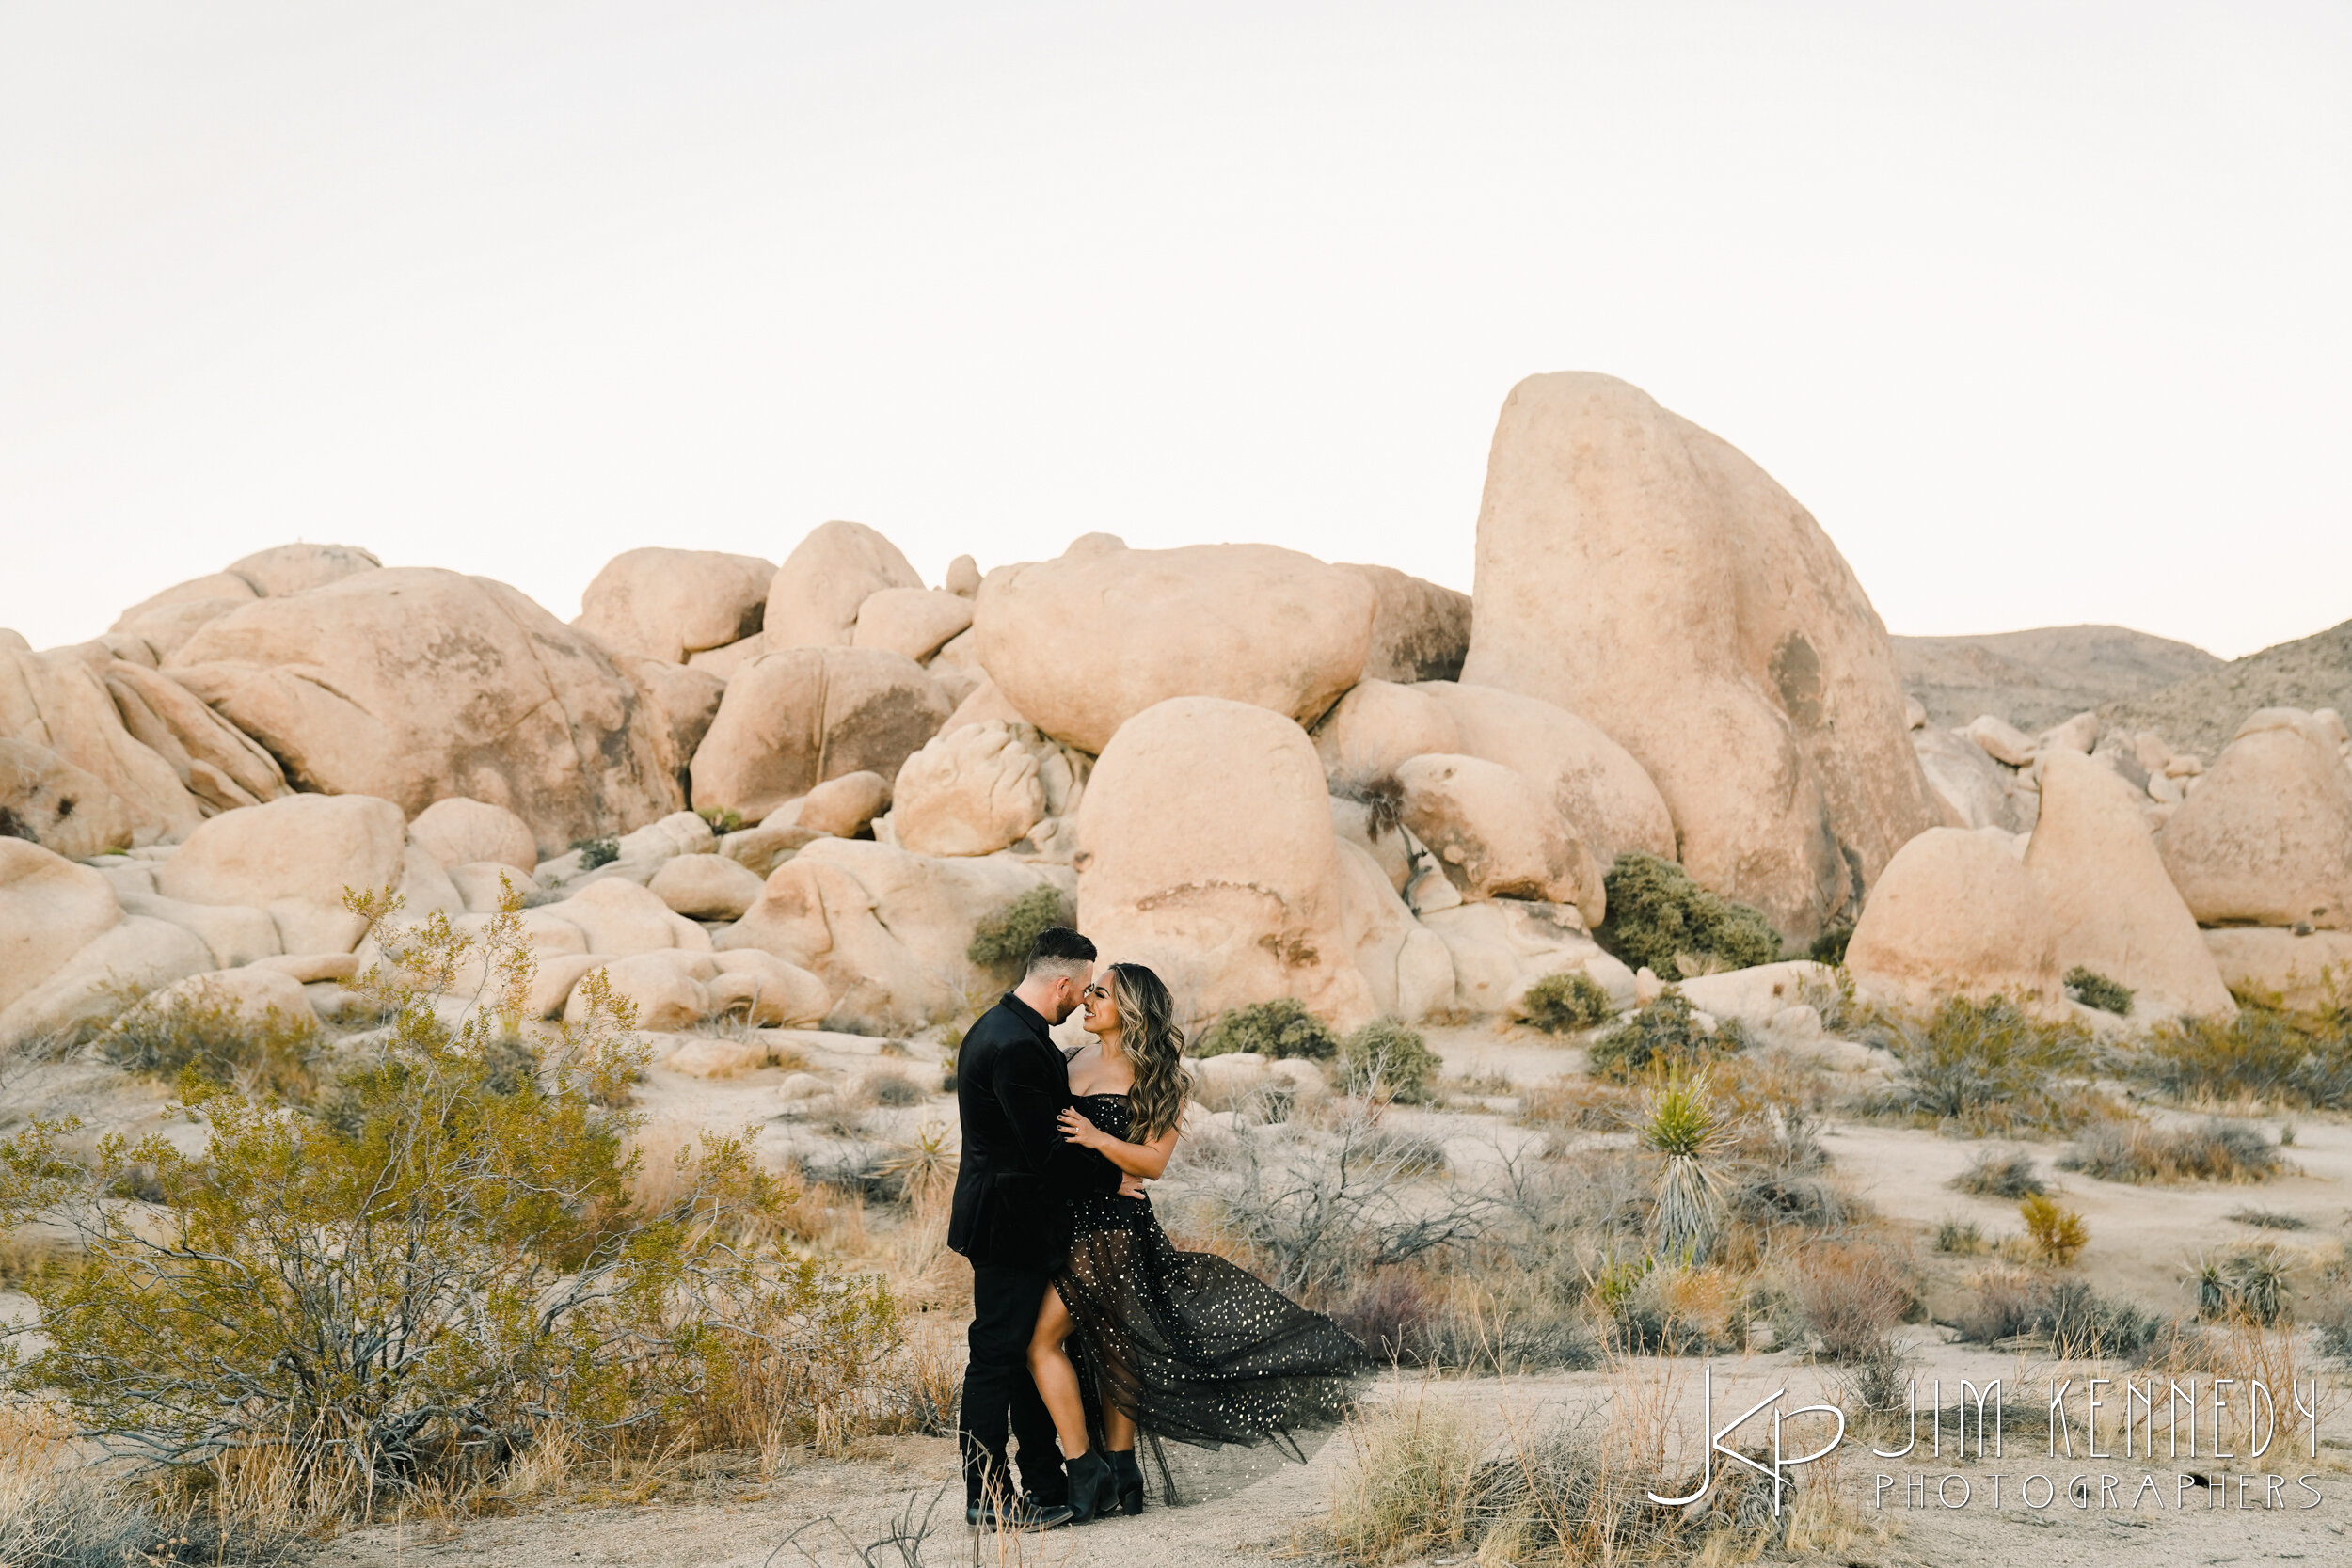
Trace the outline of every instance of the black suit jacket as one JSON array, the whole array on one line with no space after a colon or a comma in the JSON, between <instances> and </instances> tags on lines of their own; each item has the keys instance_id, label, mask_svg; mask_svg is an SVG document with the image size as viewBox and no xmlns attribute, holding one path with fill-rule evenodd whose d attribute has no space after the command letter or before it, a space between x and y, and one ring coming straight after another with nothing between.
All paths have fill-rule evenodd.
<instances>
[{"instance_id":1,"label":"black suit jacket","mask_svg":"<svg viewBox=\"0 0 2352 1568\"><path fill-rule=\"evenodd\" d=\"M1073 1104L1064 1058L1052 1042L1044 1017L1009 992L966 1032L955 1069L962 1145L946 1243L977 1266L1002 1265L1053 1271L1067 1249L1069 1199L1079 1194L1116 1191L1123 1176L1104 1156L1066 1141L1057 1116Z\"/></svg>"}]
</instances>

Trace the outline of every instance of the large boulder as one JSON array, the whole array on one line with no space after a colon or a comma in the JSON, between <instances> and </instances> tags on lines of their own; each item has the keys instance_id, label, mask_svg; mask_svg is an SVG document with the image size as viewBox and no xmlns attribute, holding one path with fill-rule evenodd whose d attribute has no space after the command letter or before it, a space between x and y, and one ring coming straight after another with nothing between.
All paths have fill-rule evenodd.
<instances>
[{"instance_id":1,"label":"large boulder","mask_svg":"<svg viewBox=\"0 0 2352 1568\"><path fill-rule=\"evenodd\" d=\"M1894 857L1873 889L1848 946L1847 966L1864 995L1906 1006L1931 1006L1946 995L2011 994L2051 1004L2060 996L2059 928L2038 882L1999 834L1937 827L1916 836Z\"/></svg>"},{"instance_id":2,"label":"large boulder","mask_svg":"<svg viewBox=\"0 0 2352 1568\"><path fill-rule=\"evenodd\" d=\"M1495 433L1478 527L1476 617L1463 680L1544 698L1596 723L1641 762L1672 811L1686 868L1707 887L1761 909L1785 931L1804 939L1851 912L1899 847L1940 818L1907 737L1905 703L1883 626L1846 563L1806 511L1742 454L1620 380L1571 372L1528 378L1511 391Z\"/></svg>"},{"instance_id":3,"label":"large boulder","mask_svg":"<svg viewBox=\"0 0 2352 1568\"><path fill-rule=\"evenodd\" d=\"M125 915L167 921L190 932L205 944L215 969L232 969L281 955L285 949L278 923L267 911L244 905L191 903L131 888L117 882L116 891Z\"/></svg>"},{"instance_id":4,"label":"large boulder","mask_svg":"<svg viewBox=\"0 0 2352 1568\"><path fill-rule=\"evenodd\" d=\"M1290 996L1336 1024L1352 1028L1373 1015L1375 1004L1351 952L1340 861L1322 768L1305 733L1292 721L1261 705L1217 697L1182 697L1157 704L1127 721L1094 768L1079 805L1079 922L1108 958L1139 960L1160 973L1187 1020L1208 1020L1233 1006Z\"/></svg>"},{"instance_id":5,"label":"large boulder","mask_svg":"<svg viewBox=\"0 0 2352 1568\"><path fill-rule=\"evenodd\" d=\"M131 915L87 942L55 973L0 1010L0 1049L43 1037L69 1038L94 1029L154 989L214 967L213 956L198 937L181 927L160 920Z\"/></svg>"},{"instance_id":6,"label":"large boulder","mask_svg":"<svg viewBox=\"0 0 2352 1568\"><path fill-rule=\"evenodd\" d=\"M693 653L723 647L760 631L774 564L758 558L722 552L650 546L626 551L607 562L582 594L581 613L572 624L602 639L611 648L681 665Z\"/></svg>"},{"instance_id":7,"label":"large boulder","mask_svg":"<svg viewBox=\"0 0 2352 1568\"><path fill-rule=\"evenodd\" d=\"M79 951L119 922L123 913L106 878L36 844L17 837L0 837L0 1010L56 976Z\"/></svg>"},{"instance_id":8,"label":"large boulder","mask_svg":"<svg viewBox=\"0 0 2352 1568\"><path fill-rule=\"evenodd\" d=\"M38 653L0 645L0 736L43 748L98 781L129 813L133 842L141 846L181 839L203 819L199 802L183 784L169 763L129 733L101 674L101 665L112 659L102 652L100 665L74 648Z\"/></svg>"},{"instance_id":9,"label":"large boulder","mask_svg":"<svg viewBox=\"0 0 2352 1568\"><path fill-rule=\"evenodd\" d=\"M389 801L359 795L300 795L215 816L203 824L164 863L157 875L157 891L166 897L197 904L241 905L266 910L278 924L282 949L295 953L349 952L364 932L364 922L342 907L344 891L372 892L401 885L405 874L406 825L399 807Z\"/></svg>"},{"instance_id":10,"label":"large boulder","mask_svg":"<svg viewBox=\"0 0 2352 1568\"><path fill-rule=\"evenodd\" d=\"M1462 752L1505 766L1525 776L1607 867L1624 853L1637 850L1673 860L1677 852L1674 820L1661 795L1639 761L1597 726L1550 702L1491 687L1432 681L1413 689L1437 700L1454 720Z\"/></svg>"},{"instance_id":11,"label":"large boulder","mask_svg":"<svg viewBox=\"0 0 2352 1568\"><path fill-rule=\"evenodd\" d=\"M1472 616L1470 596L1380 564L1339 563L1335 569L1358 576L1375 590L1377 604L1369 651L1363 672L1364 678L1405 684L1458 678L1469 647Z\"/></svg>"},{"instance_id":12,"label":"large boulder","mask_svg":"<svg viewBox=\"0 0 2352 1568\"><path fill-rule=\"evenodd\" d=\"M1305 724L1314 723L1363 673L1379 601L1365 578L1290 550L1262 545L1203 545L1167 550L1129 550L1112 541L1085 541L1056 561L993 570L980 587L975 623L980 662L1016 709L1047 735L1098 755L1128 719L1168 698L1205 696L1249 704Z\"/></svg>"},{"instance_id":13,"label":"large boulder","mask_svg":"<svg viewBox=\"0 0 2352 1568\"><path fill-rule=\"evenodd\" d=\"M381 561L370 551L359 546L299 542L267 548L231 562L226 574L245 580L261 597L282 597L318 588L363 572L380 569Z\"/></svg>"},{"instance_id":14,"label":"large boulder","mask_svg":"<svg viewBox=\"0 0 2352 1568\"><path fill-rule=\"evenodd\" d=\"M178 680L130 660L113 659L102 667L101 675L127 732L169 764L184 788L213 812L263 803L294 793L277 761L267 751L224 720Z\"/></svg>"},{"instance_id":15,"label":"large boulder","mask_svg":"<svg viewBox=\"0 0 2352 1568\"><path fill-rule=\"evenodd\" d=\"M757 899L763 888L763 879L737 862L717 853L679 855L665 862L647 884L647 889L675 912L697 920L734 920L740 917Z\"/></svg>"},{"instance_id":16,"label":"large boulder","mask_svg":"<svg viewBox=\"0 0 2352 1568\"><path fill-rule=\"evenodd\" d=\"M2224 983L2236 997L2251 1004L2331 1013L2352 1006L2352 932L2240 927L2207 930L2201 933Z\"/></svg>"},{"instance_id":17,"label":"large boulder","mask_svg":"<svg viewBox=\"0 0 2352 1568\"><path fill-rule=\"evenodd\" d=\"M530 826L513 812L488 802L454 796L437 800L417 815L406 829L410 841L433 856L446 869L475 863L495 863L526 874L533 871L539 861Z\"/></svg>"},{"instance_id":18,"label":"large boulder","mask_svg":"<svg viewBox=\"0 0 2352 1568\"><path fill-rule=\"evenodd\" d=\"M760 656L730 680L711 725L691 761L692 795L697 807L731 809L746 819L763 819L778 806L828 780L865 770L893 779L904 762L937 733L952 708L935 681L905 656L883 649L797 647Z\"/></svg>"},{"instance_id":19,"label":"large boulder","mask_svg":"<svg viewBox=\"0 0 2352 1568\"><path fill-rule=\"evenodd\" d=\"M1447 706L1427 691L1380 679L1367 678L1349 690L1317 725L1312 738L1332 787L1359 787L1391 774L1408 759L1424 754L1463 752L1460 731Z\"/></svg>"},{"instance_id":20,"label":"large boulder","mask_svg":"<svg viewBox=\"0 0 2352 1568\"><path fill-rule=\"evenodd\" d=\"M2249 720L2156 835L2165 866L2200 924L2352 929L2352 779L2329 734L2306 715L2288 710L2265 710Z\"/></svg>"},{"instance_id":21,"label":"large boulder","mask_svg":"<svg viewBox=\"0 0 2352 1568\"><path fill-rule=\"evenodd\" d=\"M903 555L880 532L855 522L830 521L810 531L786 559L773 577L766 602L763 633L766 650L850 645L861 608L873 594L888 589L921 589L925 584Z\"/></svg>"},{"instance_id":22,"label":"large boulder","mask_svg":"<svg viewBox=\"0 0 2352 1568\"><path fill-rule=\"evenodd\" d=\"M945 643L969 627L973 620L972 598L944 591L911 588L886 588L868 596L859 608L851 637L852 646L888 648L918 662L930 660Z\"/></svg>"},{"instance_id":23,"label":"large boulder","mask_svg":"<svg viewBox=\"0 0 2352 1568\"><path fill-rule=\"evenodd\" d=\"M1062 868L1026 864L1005 857L934 859L869 841L825 839L808 845L769 877L760 897L739 921L718 933L714 943L722 955L749 948L763 951L816 974L828 988L834 1021L910 1028L950 1016L988 990L993 978L965 958L977 923L1041 886L1068 887L1070 874Z\"/></svg>"},{"instance_id":24,"label":"large boulder","mask_svg":"<svg viewBox=\"0 0 2352 1568\"><path fill-rule=\"evenodd\" d=\"M1438 753L1409 759L1396 769L1404 825L1435 854L1448 878L1467 900L1512 898L1578 905L1588 927L1597 926L1606 913L1602 873L1591 851L1526 778L1510 768L1473 756Z\"/></svg>"},{"instance_id":25,"label":"large boulder","mask_svg":"<svg viewBox=\"0 0 2352 1568\"><path fill-rule=\"evenodd\" d=\"M168 672L268 749L300 787L330 793L373 795L411 812L457 794L508 807L531 824L542 852L551 853L578 839L611 833L675 810L683 803L664 758L658 719L603 643L564 625L507 585L435 568L369 570L289 597L261 600L211 623L176 654Z\"/></svg>"},{"instance_id":26,"label":"large boulder","mask_svg":"<svg viewBox=\"0 0 2352 1568\"><path fill-rule=\"evenodd\" d=\"M72 859L86 859L132 847L134 830L130 809L96 777L62 758L47 747L10 738L0 738L0 837L27 840Z\"/></svg>"},{"instance_id":27,"label":"large boulder","mask_svg":"<svg viewBox=\"0 0 2352 1568\"><path fill-rule=\"evenodd\" d=\"M993 721L938 735L900 767L893 792L891 825L898 845L914 853L937 856L982 856L1006 848L1026 835L1046 815L1038 757L1005 721Z\"/></svg>"},{"instance_id":28,"label":"large boulder","mask_svg":"<svg viewBox=\"0 0 2352 1568\"><path fill-rule=\"evenodd\" d=\"M724 692L726 678L707 670L628 655L619 662L638 686L656 721L655 730L663 741L661 752L664 766L677 781L682 799L691 789L691 762L715 719Z\"/></svg>"},{"instance_id":29,"label":"large boulder","mask_svg":"<svg viewBox=\"0 0 2352 1568\"><path fill-rule=\"evenodd\" d=\"M2167 874L2135 792L2108 768L2069 750L2042 759L2040 816L2024 862L2041 888L2058 929L2057 965L2065 973L2079 965L2124 985L2161 1009L2201 1015L2233 1013L2234 1005L2192 915Z\"/></svg>"},{"instance_id":30,"label":"large boulder","mask_svg":"<svg viewBox=\"0 0 2352 1568\"><path fill-rule=\"evenodd\" d=\"M686 1028L712 1013L712 1001L705 981L718 977L717 966L710 955L653 951L597 963L606 974L612 997L630 1007L634 1028L667 1033ZM567 1022L578 1023L585 1020L589 998L577 988L570 992L564 1013Z\"/></svg>"},{"instance_id":31,"label":"large boulder","mask_svg":"<svg viewBox=\"0 0 2352 1568\"><path fill-rule=\"evenodd\" d=\"M743 948L716 954L719 974L706 984L714 1014L736 1015L756 1027L812 1027L821 1023L831 1008L831 996L823 981L804 969L758 949Z\"/></svg>"}]
</instances>

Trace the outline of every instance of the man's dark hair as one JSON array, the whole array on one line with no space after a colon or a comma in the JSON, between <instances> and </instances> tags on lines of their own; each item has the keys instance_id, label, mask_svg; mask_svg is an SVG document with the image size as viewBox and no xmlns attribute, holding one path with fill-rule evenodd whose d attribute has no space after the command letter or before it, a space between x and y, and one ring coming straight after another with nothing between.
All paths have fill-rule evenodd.
<instances>
[{"instance_id":1,"label":"man's dark hair","mask_svg":"<svg viewBox=\"0 0 2352 1568\"><path fill-rule=\"evenodd\" d=\"M1055 926L1042 930L1034 942L1025 974L1033 974L1047 968L1065 968L1077 964L1091 965L1097 956L1097 949L1091 941L1072 927Z\"/></svg>"}]
</instances>

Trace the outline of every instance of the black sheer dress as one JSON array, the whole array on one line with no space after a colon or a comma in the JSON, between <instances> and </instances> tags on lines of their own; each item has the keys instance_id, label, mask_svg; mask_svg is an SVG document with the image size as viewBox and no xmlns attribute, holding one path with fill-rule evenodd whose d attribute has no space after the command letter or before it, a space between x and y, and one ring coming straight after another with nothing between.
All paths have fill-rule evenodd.
<instances>
[{"instance_id":1,"label":"black sheer dress","mask_svg":"<svg viewBox=\"0 0 2352 1568\"><path fill-rule=\"evenodd\" d=\"M1104 1193L1073 1201L1070 1259L1054 1280L1077 1330L1071 1345L1088 1398L1089 1425L1101 1442L1100 1410L1105 1402L1133 1415L1141 1433L1151 1487L1165 1503L1197 1500L1254 1481L1286 1458L1298 1459L1343 1418L1378 1364L1363 1345L1326 1317L1299 1306L1245 1270L1214 1254L1178 1251L1161 1227L1148 1200ZM1076 1096L1078 1112L1113 1137L1133 1141L1129 1099L1121 1094ZM1212 1462L1198 1449L1247 1449ZM1186 1445L1193 1452L1169 1454L1165 1442Z\"/></svg>"}]
</instances>

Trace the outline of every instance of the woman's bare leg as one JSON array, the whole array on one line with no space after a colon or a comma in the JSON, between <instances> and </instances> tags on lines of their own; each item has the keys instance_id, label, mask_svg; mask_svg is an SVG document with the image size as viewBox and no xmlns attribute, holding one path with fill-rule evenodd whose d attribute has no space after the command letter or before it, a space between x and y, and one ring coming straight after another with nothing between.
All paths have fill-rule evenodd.
<instances>
[{"instance_id":1,"label":"woman's bare leg","mask_svg":"<svg viewBox=\"0 0 2352 1568\"><path fill-rule=\"evenodd\" d=\"M1088 1451L1089 1445L1078 1379L1064 1345L1074 1325L1057 1290L1049 1284L1042 1299L1038 1323L1028 1352L1028 1364L1041 1397L1054 1421L1065 1460L1075 1459Z\"/></svg>"},{"instance_id":2,"label":"woman's bare leg","mask_svg":"<svg viewBox=\"0 0 2352 1568\"><path fill-rule=\"evenodd\" d=\"M1136 1428L1134 1418L1106 1400L1104 1405L1104 1431L1106 1450L1113 1452L1130 1452L1135 1446Z\"/></svg>"}]
</instances>

